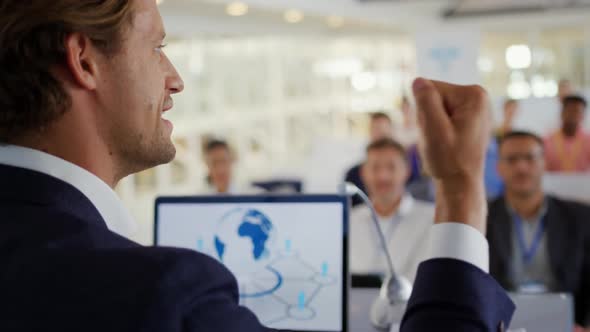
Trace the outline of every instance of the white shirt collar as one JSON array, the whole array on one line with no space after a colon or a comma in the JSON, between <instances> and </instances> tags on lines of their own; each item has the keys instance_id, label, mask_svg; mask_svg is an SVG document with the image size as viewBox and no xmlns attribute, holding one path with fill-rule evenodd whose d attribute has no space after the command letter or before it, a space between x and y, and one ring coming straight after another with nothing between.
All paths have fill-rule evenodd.
<instances>
[{"instance_id":1,"label":"white shirt collar","mask_svg":"<svg viewBox=\"0 0 590 332\"><path fill-rule=\"evenodd\" d=\"M402 197L399 207L395 213L391 215L385 216L378 215L379 221L391 221L395 220L395 222L400 222L404 220L412 211L415 204L415 200L411 194L405 193ZM369 208L366 206L366 210L370 212Z\"/></svg>"},{"instance_id":2,"label":"white shirt collar","mask_svg":"<svg viewBox=\"0 0 590 332\"><path fill-rule=\"evenodd\" d=\"M412 210L414 206L415 200L411 194L407 193L405 193L402 198L398 212L398 216L404 217L408 215Z\"/></svg>"},{"instance_id":3,"label":"white shirt collar","mask_svg":"<svg viewBox=\"0 0 590 332\"><path fill-rule=\"evenodd\" d=\"M37 150L11 145L0 145L0 164L36 171L53 177L61 180L73 186L86 196L96 208L106 223L108 228L112 231L128 238L135 233L137 229L136 223L117 195L108 185L95 175L84 169L74 164L49 154Z\"/></svg>"}]
</instances>

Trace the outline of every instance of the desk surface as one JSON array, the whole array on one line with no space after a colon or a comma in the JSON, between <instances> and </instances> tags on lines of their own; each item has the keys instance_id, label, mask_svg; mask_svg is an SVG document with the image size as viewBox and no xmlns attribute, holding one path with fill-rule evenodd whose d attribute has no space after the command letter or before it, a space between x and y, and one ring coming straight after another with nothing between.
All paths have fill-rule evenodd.
<instances>
[{"instance_id":1,"label":"desk surface","mask_svg":"<svg viewBox=\"0 0 590 332\"><path fill-rule=\"evenodd\" d=\"M570 295L562 294L526 295L510 294L511 298L515 302L517 309L512 322L511 330L519 331L538 332L550 332L573 331L573 301ZM362 289L356 288L351 290L350 295L350 299L349 332L355 332L360 331L367 332L379 330L373 328L370 322L369 315L369 311L374 300L378 294L378 289Z\"/></svg>"}]
</instances>

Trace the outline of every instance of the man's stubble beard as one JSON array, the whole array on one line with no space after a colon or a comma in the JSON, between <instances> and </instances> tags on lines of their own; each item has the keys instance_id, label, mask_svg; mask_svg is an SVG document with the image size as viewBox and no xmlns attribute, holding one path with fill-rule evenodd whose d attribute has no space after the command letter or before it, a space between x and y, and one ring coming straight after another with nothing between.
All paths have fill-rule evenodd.
<instances>
[{"instance_id":1,"label":"man's stubble beard","mask_svg":"<svg viewBox=\"0 0 590 332\"><path fill-rule=\"evenodd\" d=\"M176 154L176 149L171 139L163 130L161 122L159 122L155 132L151 137L147 137L144 133L137 133L118 126L113 130L113 142L111 143L113 156L116 162L117 176L119 180L129 175L137 173L172 161Z\"/></svg>"}]
</instances>

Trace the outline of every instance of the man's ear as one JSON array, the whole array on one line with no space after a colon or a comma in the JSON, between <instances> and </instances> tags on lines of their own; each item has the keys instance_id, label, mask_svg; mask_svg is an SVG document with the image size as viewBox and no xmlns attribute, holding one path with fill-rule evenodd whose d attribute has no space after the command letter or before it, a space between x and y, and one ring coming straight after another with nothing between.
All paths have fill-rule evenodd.
<instances>
[{"instance_id":1,"label":"man's ear","mask_svg":"<svg viewBox=\"0 0 590 332\"><path fill-rule=\"evenodd\" d=\"M66 66L67 71L71 76L72 84L80 88L90 90L94 90L97 85L98 64L97 62L99 54L88 37L79 33L70 33L65 40Z\"/></svg>"}]
</instances>

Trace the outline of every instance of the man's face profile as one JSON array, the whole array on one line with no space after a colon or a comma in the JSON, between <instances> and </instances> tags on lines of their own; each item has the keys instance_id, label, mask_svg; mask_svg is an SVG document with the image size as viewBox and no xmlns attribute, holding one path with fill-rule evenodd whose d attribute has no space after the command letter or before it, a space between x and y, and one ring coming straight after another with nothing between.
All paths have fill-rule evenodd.
<instances>
[{"instance_id":1,"label":"man's face profile","mask_svg":"<svg viewBox=\"0 0 590 332\"><path fill-rule=\"evenodd\" d=\"M114 57L104 57L101 62L103 79L97 93L102 95L104 114L97 115L102 135L109 145L111 153L116 155L124 172L128 174L169 162L174 158L176 151L171 138L173 128L172 123L164 118L164 113L174 106L171 95L182 91L184 83L163 51L163 45L165 34L162 20L155 0L133 0L133 15L131 24L121 32L123 36L120 51Z\"/></svg>"}]
</instances>

